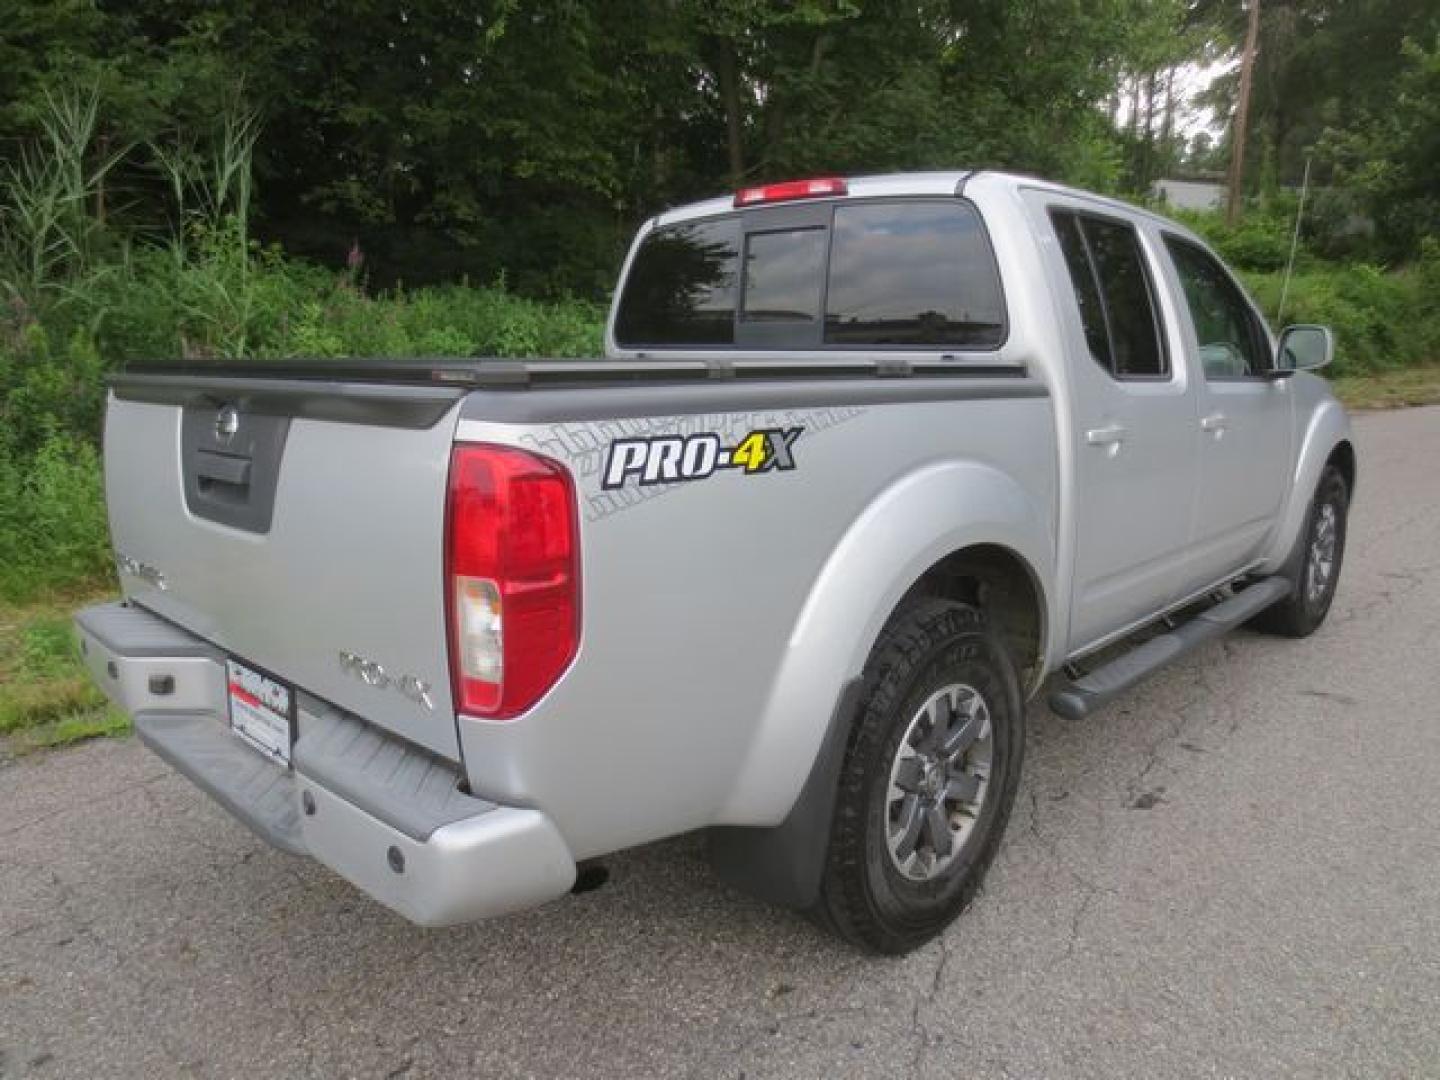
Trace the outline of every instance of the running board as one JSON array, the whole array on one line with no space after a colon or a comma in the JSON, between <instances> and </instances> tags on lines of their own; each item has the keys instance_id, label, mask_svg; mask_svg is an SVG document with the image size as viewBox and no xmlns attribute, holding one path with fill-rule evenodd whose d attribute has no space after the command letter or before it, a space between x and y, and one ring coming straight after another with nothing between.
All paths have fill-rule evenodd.
<instances>
[{"instance_id":1,"label":"running board","mask_svg":"<svg viewBox=\"0 0 1440 1080\"><path fill-rule=\"evenodd\" d=\"M1255 583L1172 630L1154 637L1052 694L1048 700L1051 710L1067 720L1083 719L1162 667L1240 625L1289 594L1293 584L1285 577L1273 576Z\"/></svg>"}]
</instances>

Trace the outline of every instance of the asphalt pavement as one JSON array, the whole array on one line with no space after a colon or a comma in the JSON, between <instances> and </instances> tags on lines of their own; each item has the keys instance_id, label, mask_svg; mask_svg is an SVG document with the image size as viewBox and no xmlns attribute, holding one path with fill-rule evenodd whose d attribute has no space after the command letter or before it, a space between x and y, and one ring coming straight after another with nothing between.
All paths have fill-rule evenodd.
<instances>
[{"instance_id":1,"label":"asphalt pavement","mask_svg":"<svg viewBox=\"0 0 1440 1080\"><path fill-rule=\"evenodd\" d=\"M520 916L444 932L414 929L315 865L270 850L133 740L100 743L0 764L0 1077L897 1077L1440 1076L1440 409L1358 417L1359 480L1345 571L1328 624L1300 643L1241 632L1172 667L1093 720L1070 725L1033 705L1024 784L1006 841L977 902L941 939L903 960L864 958L797 918L725 889L711 877L695 837L657 844L612 858L607 886Z\"/></svg>"}]
</instances>

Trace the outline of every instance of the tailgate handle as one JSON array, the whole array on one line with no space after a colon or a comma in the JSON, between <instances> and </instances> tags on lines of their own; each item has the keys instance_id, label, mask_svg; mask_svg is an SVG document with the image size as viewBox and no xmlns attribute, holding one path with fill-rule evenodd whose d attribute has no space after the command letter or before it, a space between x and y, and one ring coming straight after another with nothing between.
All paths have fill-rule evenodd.
<instances>
[{"instance_id":1,"label":"tailgate handle","mask_svg":"<svg viewBox=\"0 0 1440 1080\"><path fill-rule=\"evenodd\" d=\"M218 482L235 486L249 486L251 471L251 459L225 455L199 449L195 457L195 474L202 481Z\"/></svg>"}]
</instances>

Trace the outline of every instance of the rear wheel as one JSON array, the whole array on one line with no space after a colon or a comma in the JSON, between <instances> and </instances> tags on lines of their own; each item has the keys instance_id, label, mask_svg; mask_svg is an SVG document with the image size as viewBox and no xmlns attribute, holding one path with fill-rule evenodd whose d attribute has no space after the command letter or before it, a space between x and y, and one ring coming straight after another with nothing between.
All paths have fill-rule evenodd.
<instances>
[{"instance_id":1,"label":"rear wheel","mask_svg":"<svg viewBox=\"0 0 1440 1080\"><path fill-rule=\"evenodd\" d=\"M1348 490L1343 474L1334 465L1327 465L1323 471L1314 496L1300 545L1290 559L1286 571L1292 577L1292 590L1285 599L1258 615L1251 623L1257 630L1293 637L1309 636L1322 624L1331 606L1340 574L1345 547L1348 509Z\"/></svg>"},{"instance_id":2,"label":"rear wheel","mask_svg":"<svg viewBox=\"0 0 1440 1080\"><path fill-rule=\"evenodd\" d=\"M830 845L816 914L835 931L862 948L881 953L905 953L933 937L961 912L974 895L997 848L1015 796L1023 753L1023 708L1013 661L978 609L966 604L929 600L914 606L889 626L866 666L864 694L841 773Z\"/></svg>"}]
</instances>

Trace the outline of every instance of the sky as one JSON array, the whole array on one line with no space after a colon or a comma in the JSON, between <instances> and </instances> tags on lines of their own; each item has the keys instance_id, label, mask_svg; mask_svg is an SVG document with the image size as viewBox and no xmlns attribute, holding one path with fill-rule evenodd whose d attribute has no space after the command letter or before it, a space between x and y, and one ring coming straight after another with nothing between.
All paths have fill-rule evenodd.
<instances>
[{"instance_id":1,"label":"sky","mask_svg":"<svg viewBox=\"0 0 1440 1080\"><path fill-rule=\"evenodd\" d=\"M1239 58L1232 58L1208 64L1186 64L1177 69L1177 95L1180 101L1176 114L1176 126L1187 140L1202 131L1208 131L1216 141L1224 134L1226 118L1216 116L1213 110L1195 104L1194 98L1206 89L1215 78L1234 69L1239 63ZM1119 120L1122 127L1129 119L1129 100L1123 98Z\"/></svg>"}]
</instances>

